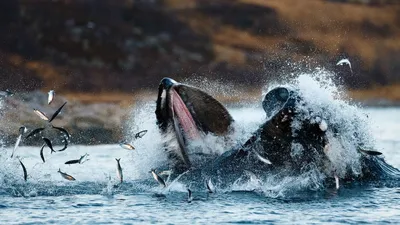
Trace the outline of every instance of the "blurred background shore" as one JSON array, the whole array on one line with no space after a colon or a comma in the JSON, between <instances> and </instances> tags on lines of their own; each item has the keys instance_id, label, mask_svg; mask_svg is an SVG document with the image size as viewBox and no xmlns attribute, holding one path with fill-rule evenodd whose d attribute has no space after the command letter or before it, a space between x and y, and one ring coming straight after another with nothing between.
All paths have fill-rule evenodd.
<instances>
[{"instance_id":1,"label":"blurred background shore","mask_svg":"<svg viewBox=\"0 0 400 225\"><path fill-rule=\"evenodd\" d=\"M20 125L36 127L39 121L32 111L36 106L50 113L65 101L69 101L58 125L66 127L76 136L75 143L93 144L117 142L123 137L123 124L131 112L132 105L138 101L155 101L155 92L161 78L168 76L180 81L197 77L203 79L223 81L231 84L243 94L230 97L222 96L216 97L226 103L241 101L255 101L260 99L262 87L270 82L286 79L293 73L310 71L319 66L337 74L337 82L347 90L350 100L371 106L395 106L400 104L400 3L395 0L301 0L99 0L1 0L0 5L0 90L9 89L17 94L4 100L1 112L0 135L4 137L7 145L13 144ZM51 88L57 91L55 106L45 108L46 94ZM337 61L348 57L352 64L352 73L347 66L336 66Z\"/></svg>"}]
</instances>

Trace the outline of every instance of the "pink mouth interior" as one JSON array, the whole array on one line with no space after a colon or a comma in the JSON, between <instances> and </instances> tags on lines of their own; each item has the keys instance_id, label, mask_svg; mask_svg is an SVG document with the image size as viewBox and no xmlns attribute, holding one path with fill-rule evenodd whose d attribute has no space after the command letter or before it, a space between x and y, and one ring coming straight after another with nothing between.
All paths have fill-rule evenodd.
<instances>
[{"instance_id":1,"label":"pink mouth interior","mask_svg":"<svg viewBox=\"0 0 400 225\"><path fill-rule=\"evenodd\" d=\"M174 115L176 115L178 119L180 125L184 132L186 138L188 138L194 140L199 139L200 137L196 124L191 114L183 101L177 92L173 89L171 90L172 94L172 98L173 100L172 102Z\"/></svg>"}]
</instances>

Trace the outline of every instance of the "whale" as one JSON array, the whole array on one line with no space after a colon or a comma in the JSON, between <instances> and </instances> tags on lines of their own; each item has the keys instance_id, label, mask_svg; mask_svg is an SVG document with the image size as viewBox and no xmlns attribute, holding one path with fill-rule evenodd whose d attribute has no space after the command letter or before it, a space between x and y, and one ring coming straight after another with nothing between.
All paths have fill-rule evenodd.
<instances>
[{"instance_id":1,"label":"whale","mask_svg":"<svg viewBox=\"0 0 400 225\"><path fill-rule=\"evenodd\" d=\"M235 131L234 126L235 121L223 104L207 93L196 87L180 83L170 78L163 78L159 85L155 114L159 131L169 140L164 143L164 150L168 153L169 163L168 167L177 175L189 172L204 177L215 177L227 180L233 181L243 174L248 172L259 175L275 173L275 174L296 175L312 170L317 170L327 181L332 182L340 180L345 182L358 181L392 179L400 179L400 171L387 163L381 153L373 150L364 150L368 147L361 134L356 133L352 134L352 146L343 146L340 158L336 156L340 153L335 153L335 143L344 135L341 130L348 123L357 124L357 118L336 122L327 115L315 112L310 107L299 89L293 86L278 86L271 89L263 96L262 105L266 118L252 134L242 143L236 143L231 149L227 149L222 154L214 150L212 145L203 144L205 136L210 135L220 137L228 142L232 142L232 135Z\"/></svg>"},{"instance_id":2,"label":"whale","mask_svg":"<svg viewBox=\"0 0 400 225\"><path fill-rule=\"evenodd\" d=\"M161 133L166 134L172 134L172 143L165 147L171 162L171 167L176 171L184 171L191 168L201 166L200 161L205 161L212 160L218 154L211 149L206 155L200 148L205 146L190 147L194 143L202 143L202 138L209 133L218 136L226 136L234 130L232 126L234 121L232 117L224 106L213 97L198 88L179 83L170 78L165 78L160 81L156 106L156 117L157 125Z\"/></svg>"}]
</instances>

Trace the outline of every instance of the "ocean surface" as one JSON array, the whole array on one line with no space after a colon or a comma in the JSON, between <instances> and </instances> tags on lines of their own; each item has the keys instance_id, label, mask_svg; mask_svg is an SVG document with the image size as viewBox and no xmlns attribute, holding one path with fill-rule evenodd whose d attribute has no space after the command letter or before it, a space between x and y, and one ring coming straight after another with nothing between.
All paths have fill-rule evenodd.
<instances>
[{"instance_id":1,"label":"ocean surface","mask_svg":"<svg viewBox=\"0 0 400 225\"><path fill-rule=\"evenodd\" d=\"M265 182L261 184L250 181L222 189L217 188L216 193L208 194L206 189L193 189L193 200L188 203L187 190L191 184L169 181L167 188L161 188L148 172L162 157L157 154L157 137L152 121L145 120L137 123L131 130L150 129L143 138L131 142L137 148L133 151L124 150L118 145L84 146L72 145L64 152L50 154L50 150L45 147L44 154L47 163L42 163L39 153L40 147L21 146L16 153L25 165L28 173L28 181L23 181L23 172L18 159L9 157L13 148L4 148L0 160L2 166L0 170L0 224L147 224L151 223L170 224L354 224L400 224L400 187L396 184L370 184L343 186L337 191L328 189L291 191L298 180L290 180L270 186ZM358 113L367 114L378 150L384 153L386 161L400 169L400 108L361 108ZM260 108L231 109L234 118L240 124L245 124L249 130L253 130L265 117L264 113ZM120 185L116 172L116 158L121 158L121 165L123 169L124 182ZM87 162L75 165L64 165L65 161L77 159L85 153L89 154ZM64 180L58 172L58 168L74 177L75 181Z\"/></svg>"}]
</instances>

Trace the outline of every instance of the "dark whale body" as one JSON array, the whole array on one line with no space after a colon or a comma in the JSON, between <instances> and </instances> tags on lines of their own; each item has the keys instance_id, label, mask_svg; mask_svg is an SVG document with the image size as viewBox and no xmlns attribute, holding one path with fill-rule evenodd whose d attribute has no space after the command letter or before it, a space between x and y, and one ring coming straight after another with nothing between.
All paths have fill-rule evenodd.
<instances>
[{"instance_id":1,"label":"dark whale body","mask_svg":"<svg viewBox=\"0 0 400 225\"><path fill-rule=\"evenodd\" d=\"M171 160L169 167L173 169L175 174L190 173L203 177L214 177L231 183L246 171L259 175L275 173L277 174L292 175L300 174L308 170L317 169L328 179L332 181L335 175L345 181L395 179L400 179L400 171L386 163L382 157L358 152L362 172L354 173L350 168L340 172L336 171L334 163L328 156L330 140L327 134L328 129L335 136L340 137L340 132L337 124L327 124L327 118L322 119L323 115L314 115L310 118L302 119L301 111L307 104L297 89L289 87L278 87L273 89L266 94L262 103L267 119L251 136L245 143L239 143L232 149L220 155L212 152L212 147L199 145L192 147L191 142L202 142L202 136L209 134L229 138L229 134L234 132L232 125L234 121L223 105L209 95L194 87L178 83L169 78L164 78L160 83L156 111L157 123L161 133L175 135L177 144L165 146ZM298 146L302 151L293 154L293 145ZM198 151L205 148L211 149L205 154ZM363 146L361 138L358 145ZM294 125L299 128L293 130Z\"/></svg>"}]
</instances>

